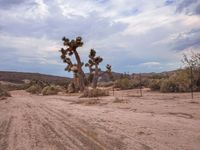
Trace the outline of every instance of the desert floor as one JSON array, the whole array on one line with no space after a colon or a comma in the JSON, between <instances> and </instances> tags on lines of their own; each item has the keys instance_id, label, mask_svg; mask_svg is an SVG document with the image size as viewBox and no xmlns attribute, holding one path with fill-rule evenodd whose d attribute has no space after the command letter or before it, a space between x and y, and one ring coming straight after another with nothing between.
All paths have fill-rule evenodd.
<instances>
[{"instance_id":1,"label":"desert floor","mask_svg":"<svg viewBox=\"0 0 200 150\"><path fill-rule=\"evenodd\" d=\"M116 91L114 96L102 97L98 99L90 98L79 98L79 95L38 96L29 94L23 91L12 91L12 97L0 101L0 150L71 150L69 149L78 150L97 150L101 149L112 150L124 149L137 150L200 150L200 93L195 93L195 99L191 100L189 93L177 94L165 94L153 92L143 91L143 97L138 97L139 94L137 90L132 90L128 91Z\"/></svg>"}]
</instances>

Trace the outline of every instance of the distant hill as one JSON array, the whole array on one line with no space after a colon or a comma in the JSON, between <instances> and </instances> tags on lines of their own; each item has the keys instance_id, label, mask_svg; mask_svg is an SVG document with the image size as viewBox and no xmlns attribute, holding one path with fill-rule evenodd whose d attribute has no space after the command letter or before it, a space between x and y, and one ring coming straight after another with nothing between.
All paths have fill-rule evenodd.
<instances>
[{"instance_id":1,"label":"distant hill","mask_svg":"<svg viewBox=\"0 0 200 150\"><path fill-rule=\"evenodd\" d=\"M0 81L4 81L14 83L24 83L25 80L29 80L30 81L35 80L39 80L54 84L62 84L71 80L70 78L57 76L41 74L39 73L32 73L16 72L0 71Z\"/></svg>"},{"instance_id":2,"label":"distant hill","mask_svg":"<svg viewBox=\"0 0 200 150\"><path fill-rule=\"evenodd\" d=\"M178 70L166 71L158 73L153 72L147 73L134 73L130 74L124 73L112 72L112 74L115 80L126 77L129 78L139 77L141 75L142 78L145 79L160 79L158 78L168 77L177 72L181 70L182 69L176 69ZM100 76L100 78L99 82L106 82L110 81L110 79L108 75L106 74L102 75L104 76ZM90 73L86 73L86 76L90 75L88 74Z\"/></svg>"},{"instance_id":3,"label":"distant hill","mask_svg":"<svg viewBox=\"0 0 200 150\"><path fill-rule=\"evenodd\" d=\"M43 74L37 73L16 72L2 71L0 71L0 81L2 81L14 83L24 83L25 80L29 80L30 81L35 80L39 80L44 81L49 83L58 84L62 84L67 82L71 80L71 78L56 76ZM148 78L146 79L153 78L161 78L164 76L168 76L178 71L179 70L175 70L173 71L169 71L158 73L141 73L142 78ZM130 75L122 73L112 72L113 74L114 79L119 79L122 77L126 76L131 77L138 76L141 75L137 73L129 74ZM110 80L108 76L108 75L104 74L106 75L102 76L100 81L106 82ZM86 77L87 76L90 74L86 73Z\"/></svg>"},{"instance_id":4,"label":"distant hill","mask_svg":"<svg viewBox=\"0 0 200 150\"><path fill-rule=\"evenodd\" d=\"M134 73L130 74L122 73L112 72L113 75L115 79L119 79L119 78L127 76L128 77L132 77L139 76L141 75L144 79L144 77L147 78L157 78L165 76L169 76L179 71L181 69L176 69L178 70L166 71L158 73L153 72L147 73Z\"/></svg>"}]
</instances>

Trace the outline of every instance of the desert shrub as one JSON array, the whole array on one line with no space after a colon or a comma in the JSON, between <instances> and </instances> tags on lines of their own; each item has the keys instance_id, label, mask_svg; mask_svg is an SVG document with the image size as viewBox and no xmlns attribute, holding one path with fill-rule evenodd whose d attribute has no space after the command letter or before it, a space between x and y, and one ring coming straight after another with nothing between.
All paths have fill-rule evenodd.
<instances>
[{"instance_id":1,"label":"desert shrub","mask_svg":"<svg viewBox=\"0 0 200 150\"><path fill-rule=\"evenodd\" d=\"M175 83L168 79L164 79L166 80L162 81L160 89L161 92L178 92L178 87Z\"/></svg>"},{"instance_id":2,"label":"desert shrub","mask_svg":"<svg viewBox=\"0 0 200 150\"><path fill-rule=\"evenodd\" d=\"M140 75L135 75L131 77L131 76L124 77L119 79L115 81L115 83L114 87L116 88L120 88L122 90L134 89L144 87L148 87L149 82L148 78L145 78Z\"/></svg>"},{"instance_id":3,"label":"desert shrub","mask_svg":"<svg viewBox=\"0 0 200 150\"><path fill-rule=\"evenodd\" d=\"M137 87L138 85L138 83L133 81L133 80L127 78L123 78L118 80L117 80L115 84L115 88L119 88L123 90L132 89Z\"/></svg>"},{"instance_id":4,"label":"desert shrub","mask_svg":"<svg viewBox=\"0 0 200 150\"><path fill-rule=\"evenodd\" d=\"M4 89L6 91L20 90L24 90L28 88L29 86L29 84L24 84L26 83L22 84L17 83L19 84L16 83L6 82L2 83L0 84L2 85L0 85L2 89Z\"/></svg>"},{"instance_id":5,"label":"desert shrub","mask_svg":"<svg viewBox=\"0 0 200 150\"><path fill-rule=\"evenodd\" d=\"M26 84L23 84L19 86L18 86L16 90L25 90L30 87L30 84L28 83L24 83Z\"/></svg>"},{"instance_id":6,"label":"desert shrub","mask_svg":"<svg viewBox=\"0 0 200 150\"><path fill-rule=\"evenodd\" d=\"M109 91L108 90L98 89L86 89L85 91L84 89L83 95L80 97L93 97L108 96L109 95Z\"/></svg>"},{"instance_id":7,"label":"desert shrub","mask_svg":"<svg viewBox=\"0 0 200 150\"><path fill-rule=\"evenodd\" d=\"M115 84L111 81L109 82L99 82L98 85L100 87L109 87L114 85Z\"/></svg>"},{"instance_id":8,"label":"desert shrub","mask_svg":"<svg viewBox=\"0 0 200 150\"><path fill-rule=\"evenodd\" d=\"M41 80L32 80L29 84L28 83L26 87L29 87L25 90L28 92L32 94L40 94L42 92L43 88L49 85L49 83Z\"/></svg>"},{"instance_id":9,"label":"desert shrub","mask_svg":"<svg viewBox=\"0 0 200 150\"><path fill-rule=\"evenodd\" d=\"M85 102L86 105L93 105L101 103L100 102L100 100L95 98L94 99L90 99L86 101Z\"/></svg>"},{"instance_id":10,"label":"desert shrub","mask_svg":"<svg viewBox=\"0 0 200 150\"><path fill-rule=\"evenodd\" d=\"M188 70L181 70L177 72L172 75L167 79L163 80L161 83L160 91L163 92L186 92L190 91L190 84L189 75L187 71Z\"/></svg>"},{"instance_id":11,"label":"desert shrub","mask_svg":"<svg viewBox=\"0 0 200 150\"><path fill-rule=\"evenodd\" d=\"M149 81L149 85L148 86L151 90L155 91L159 91L160 89L161 84L162 80L160 79L153 79Z\"/></svg>"},{"instance_id":12,"label":"desert shrub","mask_svg":"<svg viewBox=\"0 0 200 150\"><path fill-rule=\"evenodd\" d=\"M36 84L35 85L31 85L30 87L26 89L26 91L32 94L40 94L42 90L42 87Z\"/></svg>"},{"instance_id":13,"label":"desert shrub","mask_svg":"<svg viewBox=\"0 0 200 150\"><path fill-rule=\"evenodd\" d=\"M54 95L59 94L57 93L62 91L62 88L61 87L57 85L58 86L52 85L48 86L47 86L43 88L41 93L43 94L41 95Z\"/></svg>"},{"instance_id":14,"label":"desert shrub","mask_svg":"<svg viewBox=\"0 0 200 150\"><path fill-rule=\"evenodd\" d=\"M182 69L184 70L179 70L170 75L160 79L151 79L149 80L149 84L148 86L151 90L165 92L186 92L190 91L190 85L191 85L190 81L190 77L189 73L187 69ZM194 84L194 90L196 86Z\"/></svg>"},{"instance_id":15,"label":"desert shrub","mask_svg":"<svg viewBox=\"0 0 200 150\"><path fill-rule=\"evenodd\" d=\"M1 87L0 88L0 98L6 97L10 97L11 96L9 92L5 90Z\"/></svg>"},{"instance_id":16,"label":"desert shrub","mask_svg":"<svg viewBox=\"0 0 200 150\"><path fill-rule=\"evenodd\" d=\"M114 103L127 103L128 102L127 99L119 98L116 97L113 102Z\"/></svg>"},{"instance_id":17,"label":"desert shrub","mask_svg":"<svg viewBox=\"0 0 200 150\"><path fill-rule=\"evenodd\" d=\"M129 83L129 79L127 78L122 78L118 80L115 82L115 88L126 89L128 89Z\"/></svg>"}]
</instances>

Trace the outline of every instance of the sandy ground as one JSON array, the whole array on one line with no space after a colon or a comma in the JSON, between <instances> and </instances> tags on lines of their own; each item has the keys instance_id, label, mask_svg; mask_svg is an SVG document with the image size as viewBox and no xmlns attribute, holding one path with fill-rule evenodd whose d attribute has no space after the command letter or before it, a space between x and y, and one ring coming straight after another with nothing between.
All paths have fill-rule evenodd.
<instances>
[{"instance_id":1,"label":"sandy ground","mask_svg":"<svg viewBox=\"0 0 200 150\"><path fill-rule=\"evenodd\" d=\"M189 93L181 94L165 94L149 92L144 92L144 97L138 97L137 91L134 90L130 91L119 91L115 92L115 96L111 96L97 99L87 99L79 98L75 95L65 96L61 95L57 96L41 96L31 95L23 91L16 91L12 92L12 97L5 100L0 101L0 150L80 150L98 150L102 149L109 150L127 149L134 150L200 150L200 93L195 93L195 99L191 101Z\"/></svg>"}]
</instances>

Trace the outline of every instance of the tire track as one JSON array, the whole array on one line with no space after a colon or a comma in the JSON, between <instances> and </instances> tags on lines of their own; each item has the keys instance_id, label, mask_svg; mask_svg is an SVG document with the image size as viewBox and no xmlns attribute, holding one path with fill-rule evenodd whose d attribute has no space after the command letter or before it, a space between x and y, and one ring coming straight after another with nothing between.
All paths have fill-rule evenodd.
<instances>
[{"instance_id":1,"label":"tire track","mask_svg":"<svg viewBox=\"0 0 200 150\"><path fill-rule=\"evenodd\" d=\"M34 114L34 119L37 124L41 124L41 126L42 126L40 131L44 136L44 137L47 141L49 145L54 145L58 150L75 149L83 149L81 145L74 139L68 134L66 134L62 127L61 127L59 123L59 129L54 128L56 127L55 122L52 121L46 116L47 115L42 113L41 108L37 111L40 113L40 116L36 114Z\"/></svg>"},{"instance_id":2,"label":"tire track","mask_svg":"<svg viewBox=\"0 0 200 150\"><path fill-rule=\"evenodd\" d=\"M9 144L8 140L10 129L13 119L13 117L10 117L9 119L2 122L0 126L0 149L5 150L9 149L8 148L8 142Z\"/></svg>"},{"instance_id":3,"label":"tire track","mask_svg":"<svg viewBox=\"0 0 200 150\"><path fill-rule=\"evenodd\" d=\"M98 139L94 136L94 132L89 131L75 125L74 121L73 121L68 118L67 118L61 114L43 105L42 108L47 113L51 115L51 117L53 117L64 125L66 130L75 138L79 140L81 142L89 149L94 150L92 149L99 150L103 150L107 149L107 147L98 141ZM68 114L67 116L72 116ZM70 124L68 123L65 122L70 122Z\"/></svg>"},{"instance_id":4,"label":"tire track","mask_svg":"<svg viewBox=\"0 0 200 150\"><path fill-rule=\"evenodd\" d=\"M31 146L32 148L36 148L41 147L39 148L46 147L43 145L47 144L52 146L50 147L54 147L54 149L63 150L70 149L68 148L73 149L66 141L65 143L66 138L63 138L62 135L57 132L54 128L51 121L46 118L41 112L41 110L38 110L35 106L34 109L29 109L34 107L31 107L33 106L29 107L28 113L26 113L26 118L27 124L29 128L27 128L27 134L29 135L29 139L33 142L31 142ZM38 116L37 112L41 113Z\"/></svg>"},{"instance_id":5,"label":"tire track","mask_svg":"<svg viewBox=\"0 0 200 150\"><path fill-rule=\"evenodd\" d=\"M91 133L89 131L85 130L87 128L82 128L77 125L78 124L68 118L65 117L68 116L72 116L72 115L64 111L63 111L56 109L51 109L48 107L44 105L43 106L43 110L44 110L48 113L52 115L58 119L63 120L69 120L69 122L71 122L74 127L75 125L75 128L82 132L86 134L87 137L91 137L94 140L100 143L96 137ZM112 145L108 146L109 145L104 146L104 149L113 149L122 150L126 149L126 148L123 142L104 135L104 138L108 139L106 140ZM133 137L127 137L129 136L123 135L127 138L132 139L135 144L135 150L151 150L153 149L149 146L137 140L132 138ZM64 124L66 125L65 121ZM77 123L80 124L80 123L81 122ZM68 123L67 125L69 125Z\"/></svg>"}]
</instances>

